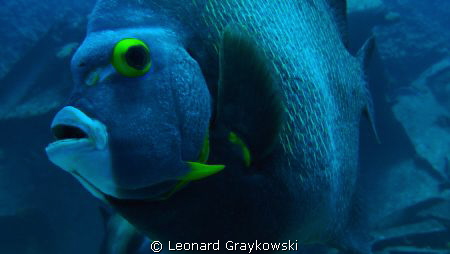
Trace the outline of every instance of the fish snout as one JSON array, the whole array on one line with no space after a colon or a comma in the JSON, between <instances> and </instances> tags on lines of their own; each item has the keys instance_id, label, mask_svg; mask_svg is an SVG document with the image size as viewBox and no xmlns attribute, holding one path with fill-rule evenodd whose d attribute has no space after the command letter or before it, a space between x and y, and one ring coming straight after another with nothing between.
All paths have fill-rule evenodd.
<instances>
[{"instance_id":1,"label":"fish snout","mask_svg":"<svg viewBox=\"0 0 450 254\"><path fill-rule=\"evenodd\" d=\"M58 143L74 141L89 140L97 149L101 150L105 148L107 144L108 138L106 127L101 122L91 118L77 108L70 106L66 106L57 113L52 122L51 129L56 140L55 143Z\"/></svg>"},{"instance_id":2,"label":"fish snout","mask_svg":"<svg viewBox=\"0 0 450 254\"><path fill-rule=\"evenodd\" d=\"M46 147L46 152L49 160L62 169L70 173L81 182L81 184L97 198L104 200L104 193L114 193L115 186L111 176L111 170L110 153L108 145L108 136L106 128L101 122L91 118L77 108L70 106L66 106L57 113L52 122L51 129L56 140Z\"/></svg>"}]
</instances>

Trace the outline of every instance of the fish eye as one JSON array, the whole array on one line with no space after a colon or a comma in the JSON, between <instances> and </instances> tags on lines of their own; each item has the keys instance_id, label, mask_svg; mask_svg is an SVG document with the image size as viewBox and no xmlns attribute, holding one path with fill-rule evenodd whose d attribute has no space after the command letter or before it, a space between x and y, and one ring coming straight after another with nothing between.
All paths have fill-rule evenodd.
<instances>
[{"instance_id":1,"label":"fish eye","mask_svg":"<svg viewBox=\"0 0 450 254\"><path fill-rule=\"evenodd\" d=\"M113 51L112 60L112 64L117 71L121 74L128 77L137 77L145 75L150 69L151 65L151 59L149 47L142 41L138 39L132 38L128 38L120 41L116 44Z\"/></svg>"}]
</instances>

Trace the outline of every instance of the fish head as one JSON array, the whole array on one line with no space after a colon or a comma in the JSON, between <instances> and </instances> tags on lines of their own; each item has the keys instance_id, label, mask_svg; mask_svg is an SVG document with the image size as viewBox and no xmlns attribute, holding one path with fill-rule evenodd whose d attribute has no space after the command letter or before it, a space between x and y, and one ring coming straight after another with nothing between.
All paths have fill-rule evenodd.
<instances>
[{"instance_id":1,"label":"fish head","mask_svg":"<svg viewBox=\"0 0 450 254\"><path fill-rule=\"evenodd\" d=\"M104 195L122 199L157 199L171 190L190 169L186 162L197 160L206 136L211 112L210 95L199 65L190 55L174 32L163 28L139 28L96 31L89 34L74 56L71 65L75 87L68 104L57 113L51 125L56 141L48 145L46 151L50 160L59 167L69 172L97 197L103 199Z\"/></svg>"}]
</instances>

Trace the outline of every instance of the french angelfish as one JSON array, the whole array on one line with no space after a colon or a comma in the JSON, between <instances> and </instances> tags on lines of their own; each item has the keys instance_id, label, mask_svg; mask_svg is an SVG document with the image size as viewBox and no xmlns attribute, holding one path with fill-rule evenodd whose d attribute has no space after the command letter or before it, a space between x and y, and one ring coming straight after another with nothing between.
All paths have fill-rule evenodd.
<instances>
[{"instance_id":1,"label":"french angelfish","mask_svg":"<svg viewBox=\"0 0 450 254\"><path fill-rule=\"evenodd\" d=\"M345 20L346 4L344 0L188 0L99 0L90 17L87 36L71 62L75 88L67 106L57 113L51 126L57 140L46 148L51 161L74 176L94 195L110 205L147 236L164 244L171 242L205 242L230 241L243 243L296 241L301 244L325 243L349 253L370 253L370 245L355 204L358 154L360 117L363 113L372 118L372 105L364 77L364 62L374 42L369 40L357 56L352 56L347 49L348 39Z\"/></svg>"}]
</instances>

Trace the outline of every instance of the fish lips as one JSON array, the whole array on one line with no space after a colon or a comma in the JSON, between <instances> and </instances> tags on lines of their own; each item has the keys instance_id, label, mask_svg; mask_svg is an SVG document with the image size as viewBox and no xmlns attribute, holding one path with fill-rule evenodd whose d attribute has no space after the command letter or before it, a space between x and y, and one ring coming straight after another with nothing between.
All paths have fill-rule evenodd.
<instances>
[{"instance_id":1,"label":"fish lips","mask_svg":"<svg viewBox=\"0 0 450 254\"><path fill-rule=\"evenodd\" d=\"M70 106L66 106L57 113L51 124L51 128L56 139L56 141L50 144L46 149L56 149L60 147L64 147L79 143L88 141L98 150L102 150L106 149L108 141L108 134L105 126L100 122L89 117L81 111L74 107Z\"/></svg>"},{"instance_id":2,"label":"fish lips","mask_svg":"<svg viewBox=\"0 0 450 254\"><path fill-rule=\"evenodd\" d=\"M171 190L178 182L178 180L167 180L163 182L151 184L150 186L131 189L121 188L115 183L114 178L111 159L111 154L108 143L108 133L105 125L98 121L89 117L77 108L70 106L66 106L57 113L51 124L51 128L56 139L57 140L46 147L46 152L50 161L64 170L70 173L92 194L105 202L109 196L117 199L154 200L161 200L167 192Z\"/></svg>"}]
</instances>

